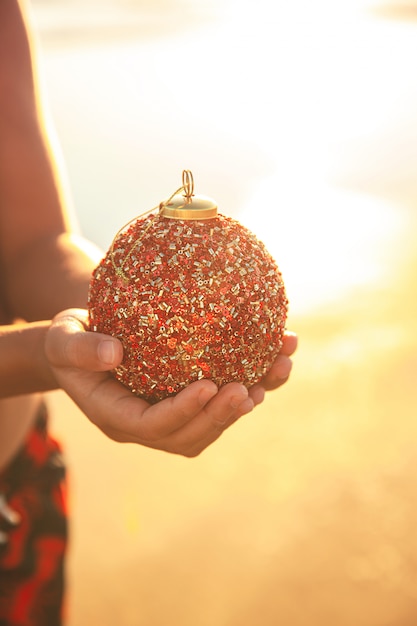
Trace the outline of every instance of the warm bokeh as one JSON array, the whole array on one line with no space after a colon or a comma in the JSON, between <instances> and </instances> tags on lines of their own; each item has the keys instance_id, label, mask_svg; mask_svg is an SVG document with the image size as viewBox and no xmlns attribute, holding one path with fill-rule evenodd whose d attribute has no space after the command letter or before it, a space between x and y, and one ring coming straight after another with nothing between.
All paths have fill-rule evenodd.
<instances>
[{"instance_id":1,"label":"warm bokeh","mask_svg":"<svg viewBox=\"0 0 417 626\"><path fill-rule=\"evenodd\" d=\"M217 198L222 212L242 220L263 239L279 264L286 281L291 307L289 326L301 335L291 382L233 428L200 458L188 460L108 441L60 394L51 394L55 430L64 438L71 470L73 526L70 566L69 626L278 626L414 626L417 622L417 545L414 535L417 518L417 72L417 3L339 0L311 2L167 0L119 2L33 0L43 57L43 79L68 168L71 188L84 233L106 249L120 225L169 196L179 185L182 168L192 169L198 192Z\"/></svg>"}]
</instances>

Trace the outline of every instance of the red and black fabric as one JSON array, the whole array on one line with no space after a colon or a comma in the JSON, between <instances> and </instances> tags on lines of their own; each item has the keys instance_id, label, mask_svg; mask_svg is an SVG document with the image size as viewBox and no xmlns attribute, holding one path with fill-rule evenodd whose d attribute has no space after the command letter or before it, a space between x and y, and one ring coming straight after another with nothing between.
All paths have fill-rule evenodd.
<instances>
[{"instance_id":1,"label":"red and black fabric","mask_svg":"<svg viewBox=\"0 0 417 626\"><path fill-rule=\"evenodd\" d=\"M0 626L61 626L63 622L64 576L64 559L68 535L66 503L65 469L59 444L47 434L47 410L43 406L35 425L17 456L0 475Z\"/></svg>"}]
</instances>

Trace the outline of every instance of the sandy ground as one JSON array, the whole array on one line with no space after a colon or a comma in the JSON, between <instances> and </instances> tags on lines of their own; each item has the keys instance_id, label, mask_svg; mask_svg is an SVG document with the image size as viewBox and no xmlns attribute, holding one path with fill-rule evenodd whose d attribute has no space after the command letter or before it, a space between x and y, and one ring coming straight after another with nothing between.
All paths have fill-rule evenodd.
<instances>
[{"instance_id":1,"label":"sandy ground","mask_svg":"<svg viewBox=\"0 0 417 626\"><path fill-rule=\"evenodd\" d=\"M358 90L346 106L344 94L332 93L332 104L342 106L332 121L313 132L308 110L305 126L299 119L299 136L279 125L272 140L256 142L257 128L243 136L235 118L201 129L206 105L201 99L203 113L190 119L190 108L171 99L172 121L162 115L161 94L166 86L141 75L145 87L152 85L155 100L140 99L142 120L137 127L147 142L153 133L152 149L135 163L141 178L117 170L118 162L134 154L128 139L118 145L122 121L99 132L94 126L94 107L74 94L70 113L59 106L69 94L61 87L69 81L66 51L48 51L47 80L52 87L52 102L78 205L113 203L123 182L123 204L134 204L139 184L146 209L157 191L165 198L167 172L189 153L212 185L200 191L226 199L235 214L248 197L262 197L262 189L274 189L284 206L274 252L286 278L292 307L288 325L301 335L291 382L233 428L199 458L188 460L112 442L100 434L61 393L50 394L54 429L65 442L71 473L72 543L69 564L69 626L168 626L278 626L414 626L417 622L417 398L417 293L417 219L416 92L406 41L416 39L417 25L400 21L383 23L383 44L365 43L376 25L357 26L351 49L342 55L333 37L332 52L339 50L339 60L359 71L356 76L332 77L339 91L345 82ZM123 219L111 214L96 237L102 245ZM71 111L83 119L88 108L90 124L77 141ZM289 149L274 140L306 145L295 167ZM98 148L112 140L113 161L106 161ZM331 165L317 169L313 154L320 160L322 143ZM344 206L343 227L327 230L340 223L330 215L339 206ZM94 143L97 150L95 168L84 171ZM87 231L100 213L81 213ZM392 220L381 235L381 225L388 205ZM377 57L394 60L377 71L373 63ZM214 140L220 142L216 164L212 165ZM188 119L187 139L177 129ZM351 119L346 114L356 106L361 115ZM211 38L206 30L199 42L204 46ZM171 68L180 57L163 61ZM351 51L359 45L362 59ZM373 108L366 109L373 93Z\"/></svg>"}]
</instances>

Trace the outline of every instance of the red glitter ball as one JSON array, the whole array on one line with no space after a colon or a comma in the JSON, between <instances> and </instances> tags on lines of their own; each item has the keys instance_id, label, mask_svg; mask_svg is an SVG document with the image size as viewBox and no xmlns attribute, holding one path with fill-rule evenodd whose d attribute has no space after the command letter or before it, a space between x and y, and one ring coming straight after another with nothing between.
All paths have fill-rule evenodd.
<instances>
[{"instance_id":1,"label":"red glitter ball","mask_svg":"<svg viewBox=\"0 0 417 626\"><path fill-rule=\"evenodd\" d=\"M115 377L139 396L153 402L175 394L192 382L202 378L210 378L219 386L232 381L240 382L249 387L259 381L271 367L282 345L288 304L281 275L275 262L262 243L247 229L238 222L222 215L206 220L169 219L157 213L145 218L139 218L117 236L111 248L94 272L89 291L89 311L90 329L112 335L121 340L124 348L124 360L114 373Z\"/></svg>"}]
</instances>

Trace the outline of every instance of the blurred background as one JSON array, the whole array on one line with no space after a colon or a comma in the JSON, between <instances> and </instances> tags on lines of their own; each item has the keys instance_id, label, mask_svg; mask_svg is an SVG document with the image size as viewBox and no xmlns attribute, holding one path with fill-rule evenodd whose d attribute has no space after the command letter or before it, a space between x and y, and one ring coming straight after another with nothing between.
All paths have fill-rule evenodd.
<instances>
[{"instance_id":1,"label":"blurred background","mask_svg":"<svg viewBox=\"0 0 417 626\"><path fill-rule=\"evenodd\" d=\"M64 440L71 471L72 540L69 567L68 625L178 626L414 626L417 622L417 398L417 264L417 2L350 0L247 1L223 0L31 0L39 44L43 85L63 154L75 210L83 233L106 250L121 225L168 197L180 185L183 168L193 170L197 193L215 197L221 212L240 220L264 241L283 272L290 302L288 326L301 336L290 384L268 396L263 405L240 421L198 459L188 460L107 440L62 393L50 393L54 431Z\"/></svg>"}]
</instances>

